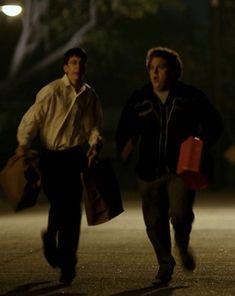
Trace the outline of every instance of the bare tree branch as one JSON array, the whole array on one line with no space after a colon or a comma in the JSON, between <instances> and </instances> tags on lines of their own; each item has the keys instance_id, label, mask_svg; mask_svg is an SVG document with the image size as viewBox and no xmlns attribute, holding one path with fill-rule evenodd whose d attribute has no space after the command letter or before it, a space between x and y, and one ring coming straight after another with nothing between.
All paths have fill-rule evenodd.
<instances>
[{"instance_id":1,"label":"bare tree branch","mask_svg":"<svg viewBox=\"0 0 235 296\"><path fill-rule=\"evenodd\" d=\"M50 26L49 9L51 9L52 0L24 0L25 11L23 15L22 24L22 29L9 69L8 77L5 82L8 83L12 81L17 75L24 65L25 62L29 60L40 46L47 50L48 53L41 60L34 62L36 64L28 63L23 72L21 71L20 80L18 76L17 79L18 85L31 75L48 66L60 58L67 49L82 44L83 40L87 33L93 29L97 25L98 9L101 11L101 16L103 17L102 13L106 13L109 18L105 18L106 22L111 19L114 23L118 16L122 15L134 18L141 18L145 13L149 13L152 9L156 9L157 3L164 0L151 0L147 1L137 0L122 1L118 0L88 0L77 0L76 4L80 7L85 4L85 7L88 7L88 18L82 26L81 23L84 18L85 19L83 14L80 22L76 22L79 26L72 35L65 43L63 38L57 34L61 34L60 30L67 29L63 22L66 18L63 14L58 16L58 11L55 10L57 14L54 20L54 26L52 26L52 38L50 38ZM51 41L54 46L49 47L45 44L47 40ZM52 47L55 48L56 44L60 44L57 49L48 50ZM65 32L67 37L71 33ZM56 34L54 36L53 34L55 30ZM80 13L78 10L78 18ZM82 10L81 14L85 12Z\"/></svg>"},{"instance_id":2,"label":"bare tree branch","mask_svg":"<svg viewBox=\"0 0 235 296\"><path fill-rule=\"evenodd\" d=\"M21 80L26 79L30 75L40 70L49 65L60 58L66 50L72 47L77 46L82 43L84 37L87 33L89 31L96 25L97 19L97 10L99 1L95 0L90 0L89 9L89 21L76 31L73 35L65 44L61 46L56 50L48 54L44 59L40 61L35 65L28 69L26 73L22 77L21 75ZM40 35L34 41L29 44L26 43L29 41L31 31L30 30L30 26L27 24L25 24L22 34L21 39L17 47L10 73L9 78L13 79L25 57L27 55L34 50L42 39L42 34L38 34ZM37 24L39 17L46 11L43 9L47 9L46 4L42 10L41 3L36 2L38 3L37 11L38 9L38 14L36 17L34 14L35 24L35 31L37 28ZM25 21L25 22L29 22L28 21L27 15ZM22 56L22 52L26 53ZM30 13L30 11L27 12Z\"/></svg>"},{"instance_id":3,"label":"bare tree branch","mask_svg":"<svg viewBox=\"0 0 235 296\"><path fill-rule=\"evenodd\" d=\"M25 12L23 16L22 25L22 32L15 50L9 70L8 79L13 79L27 56L33 52L41 41L42 39L42 33L40 29L40 20L47 11L49 6L49 0L37 1L25 0Z\"/></svg>"}]
</instances>

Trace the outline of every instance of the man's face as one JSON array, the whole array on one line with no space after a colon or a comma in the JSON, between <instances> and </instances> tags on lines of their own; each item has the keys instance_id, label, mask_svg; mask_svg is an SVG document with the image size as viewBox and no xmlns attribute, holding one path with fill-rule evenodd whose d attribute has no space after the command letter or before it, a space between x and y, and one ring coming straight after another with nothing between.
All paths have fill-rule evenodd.
<instances>
[{"instance_id":1,"label":"man's face","mask_svg":"<svg viewBox=\"0 0 235 296\"><path fill-rule=\"evenodd\" d=\"M68 63L69 64L64 65L64 71L67 75L72 84L76 84L81 81L82 81L85 71L85 65L81 58L77 56L73 56L69 58Z\"/></svg>"},{"instance_id":2,"label":"man's face","mask_svg":"<svg viewBox=\"0 0 235 296\"><path fill-rule=\"evenodd\" d=\"M149 67L149 77L152 84L154 90L159 91L164 91L169 90L171 81L170 76L170 72L168 64L166 60L160 57L153 57L150 62Z\"/></svg>"}]
</instances>

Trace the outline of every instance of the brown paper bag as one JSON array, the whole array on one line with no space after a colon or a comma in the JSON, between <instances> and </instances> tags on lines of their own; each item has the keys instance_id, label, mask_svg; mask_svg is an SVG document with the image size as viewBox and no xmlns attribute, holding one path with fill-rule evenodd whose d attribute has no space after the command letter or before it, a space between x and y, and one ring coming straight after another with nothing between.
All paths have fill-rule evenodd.
<instances>
[{"instance_id":1,"label":"brown paper bag","mask_svg":"<svg viewBox=\"0 0 235 296\"><path fill-rule=\"evenodd\" d=\"M37 160L34 153L30 152L27 157L16 157L15 155L10 158L5 166L0 173L0 184L7 199L14 210L18 211L35 205L41 188L41 175L37 167Z\"/></svg>"},{"instance_id":2,"label":"brown paper bag","mask_svg":"<svg viewBox=\"0 0 235 296\"><path fill-rule=\"evenodd\" d=\"M123 212L122 200L119 185L116 176L109 159L103 159L97 161L92 164L92 166L83 173L83 180L85 187L86 193L84 199L85 208L87 220L88 225L95 225L106 222L110 220Z\"/></svg>"}]
</instances>

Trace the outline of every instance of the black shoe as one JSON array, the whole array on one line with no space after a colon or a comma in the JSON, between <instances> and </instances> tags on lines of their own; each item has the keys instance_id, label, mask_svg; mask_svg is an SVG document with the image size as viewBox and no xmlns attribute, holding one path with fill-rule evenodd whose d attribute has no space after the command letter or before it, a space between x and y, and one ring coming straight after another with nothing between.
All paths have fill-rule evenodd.
<instances>
[{"instance_id":1,"label":"black shoe","mask_svg":"<svg viewBox=\"0 0 235 296\"><path fill-rule=\"evenodd\" d=\"M191 252L187 250L185 251L180 250L180 252L179 253L182 265L187 271L193 271L195 269L196 265L195 260Z\"/></svg>"},{"instance_id":2,"label":"black shoe","mask_svg":"<svg viewBox=\"0 0 235 296\"><path fill-rule=\"evenodd\" d=\"M166 284L170 282L171 281L174 268L175 267L166 268L168 269L162 268L160 267L158 272L155 278L153 279L152 283L153 285L162 284Z\"/></svg>"},{"instance_id":3,"label":"black shoe","mask_svg":"<svg viewBox=\"0 0 235 296\"><path fill-rule=\"evenodd\" d=\"M63 284L68 285L70 285L74 278L75 278L76 274L76 272L75 267L71 267L69 268L61 268L61 272L60 279L59 281Z\"/></svg>"},{"instance_id":4,"label":"black shoe","mask_svg":"<svg viewBox=\"0 0 235 296\"><path fill-rule=\"evenodd\" d=\"M60 266L58 252L55 239L50 237L46 231L43 231L41 235L43 243L43 250L44 256L46 259L49 265L55 268Z\"/></svg>"}]
</instances>

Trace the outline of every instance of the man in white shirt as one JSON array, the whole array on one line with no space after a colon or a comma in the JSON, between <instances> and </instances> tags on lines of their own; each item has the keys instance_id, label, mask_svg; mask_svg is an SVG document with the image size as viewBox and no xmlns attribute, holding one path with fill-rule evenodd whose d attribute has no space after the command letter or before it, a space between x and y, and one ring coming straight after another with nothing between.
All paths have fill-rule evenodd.
<instances>
[{"instance_id":1,"label":"man in white shirt","mask_svg":"<svg viewBox=\"0 0 235 296\"><path fill-rule=\"evenodd\" d=\"M47 230L42 234L44 254L50 266L61 268L60 282L70 285L76 274L76 264L77 262L76 253L78 246L80 230L81 212L82 184L80 174L86 166L90 164L96 153L101 140L100 132L102 121L102 110L100 102L94 90L87 84L83 80L87 58L86 52L81 48L71 48L64 55L64 76L60 79L55 80L44 87L38 92L35 102L24 115L19 125L17 134L18 146L16 150L16 155L21 156L25 155L30 147L33 140L39 131L41 143L43 148L40 160L40 168L42 173L43 189L50 203Z\"/></svg>"}]
</instances>

